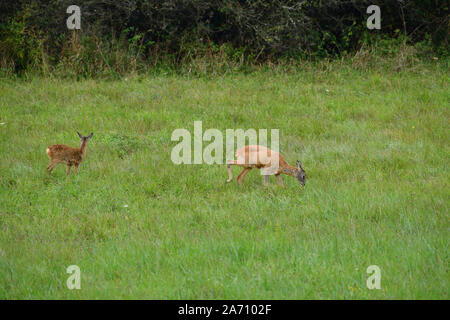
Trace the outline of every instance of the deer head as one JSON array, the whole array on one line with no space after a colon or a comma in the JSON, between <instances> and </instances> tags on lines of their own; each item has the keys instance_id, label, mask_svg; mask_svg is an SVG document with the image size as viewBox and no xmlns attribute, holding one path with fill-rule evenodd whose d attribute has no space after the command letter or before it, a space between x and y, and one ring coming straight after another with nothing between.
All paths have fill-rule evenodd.
<instances>
[{"instance_id":1,"label":"deer head","mask_svg":"<svg viewBox=\"0 0 450 320\"><path fill-rule=\"evenodd\" d=\"M296 177L300 184L303 186L305 185L306 177L306 173L303 168L301 162L298 160L297 159L296 166Z\"/></svg>"},{"instance_id":2,"label":"deer head","mask_svg":"<svg viewBox=\"0 0 450 320\"><path fill-rule=\"evenodd\" d=\"M91 137L92 139L93 133L89 134L91 135L86 136L86 137L82 135L78 132L77 133L82 143L85 142L87 142Z\"/></svg>"}]
</instances>

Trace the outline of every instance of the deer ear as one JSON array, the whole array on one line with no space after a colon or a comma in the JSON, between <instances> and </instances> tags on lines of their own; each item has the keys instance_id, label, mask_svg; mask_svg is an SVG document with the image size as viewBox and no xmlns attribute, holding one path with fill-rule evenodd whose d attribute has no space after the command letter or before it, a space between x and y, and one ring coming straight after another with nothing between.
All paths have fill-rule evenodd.
<instances>
[{"instance_id":1,"label":"deer ear","mask_svg":"<svg viewBox=\"0 0 450 320\"><path fill-rule=\"evenodd\" d=\"M300 161L298 159L296 163L298 168L301 169L302 167L302 165Z\"/></svg>"},{"instance_id":2,"label":"deer ear","mask_svg":"<svg viewBox=\"0 0 450 320\"><path fill-rule=\"evenodd\" d=\"M90 135L85 138L89 139L92 138L93 134L92 132Z\"/></svg>"},{"instance_id":3,"label":"deer ear","mask_svg":"<svg viewBox=\"0 0 450 320\"><path fill-rule=\"evenodd\" d=\"M77 133L80 139L84 138L83 137L77 130Z\"/></svg>"}]
</instances>

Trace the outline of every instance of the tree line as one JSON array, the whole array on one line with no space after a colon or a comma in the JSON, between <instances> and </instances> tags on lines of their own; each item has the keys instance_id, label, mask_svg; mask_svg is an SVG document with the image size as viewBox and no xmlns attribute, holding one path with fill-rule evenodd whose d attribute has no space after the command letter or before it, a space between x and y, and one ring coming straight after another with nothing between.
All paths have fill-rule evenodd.
<instances>
[{"instance_id":1,"label":"tree line","mask_svg":"<svg viewBox=\"0 0 450 320\"><path fill-rule=\"evenodd\" d=\"M11 68L13 72L20 72L34 66L45 68L67 65L95 68L95 64L105 65L111 64L120 69L120 64L135 63L156 64L163 61L179 64L198 57L219 56L223 59L253 62L275 61L282 59L337 57L359 50L363 46L382 40L400 38L411 44L424 43L436 54L447 54L449 26L448 2L439 0L386 0L382 1L364 0L285 0L220 0L216 1L196 0L87 0L83 1L65 0L16 0L0 2L0 56L2 68ZM74 4L81 8L81 30L68 30L66 25L67 7ZM368 16L367 7L373 4L379 5L381 13L381 30L369 30L366 25ZM113 52L122 54L121 63L114 61Z\"/></svg>"}]
</instances>

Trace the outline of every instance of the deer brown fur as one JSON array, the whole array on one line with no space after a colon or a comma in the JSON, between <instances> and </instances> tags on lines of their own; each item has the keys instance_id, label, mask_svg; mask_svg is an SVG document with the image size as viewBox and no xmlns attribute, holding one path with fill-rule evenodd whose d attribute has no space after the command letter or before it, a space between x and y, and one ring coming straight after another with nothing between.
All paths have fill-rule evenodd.
<instances>
[{"instance_id":1,"label":"deer brown fur","mask_svg":"<svg viewBox=\"0 0 450 320\"><path fill-rule=\"evenodd\" d=\"M75 148L65 145L61 144L57 144L47 147L46 152L50 159L50 163L47 169L50 174L53 169L58 163L65 163L67 166L66 170L66 174L69 175L71 167L73 166L76 173L78 168L84 157L86 153L86 149L88 141L93 135L93 133L86 137L82 136L79 132L77 132L80 138L81 142L80 148Z\"/></svg>"},{"instance_id":2,"label":"deer brown fur","mask_svg":"<svg viewBox=\"0 0 450 320\"><path fill-rule=\"evenodd\" d=\"M302 166L301 162L297 160L297 166L295 167L289 165L281 154L263 146L257 145L249 145L238 149L235 153L237 160L231 160L227 161L227 165L229 177L228 182L232 181L233 177L231 169L231 165L240 166L244 168L237 178L238 185L242 185L242 181L245 175L253 168L261 169L263 172L265 185L268 184L269 175L275 175L279 185L283 186L283 183L280 175L284 174L292 176L298 179L299 183L303 186L305 186L306 174ZM275 159L278 159L278 165L276 165Z\"/></svg>"}]
</instances>

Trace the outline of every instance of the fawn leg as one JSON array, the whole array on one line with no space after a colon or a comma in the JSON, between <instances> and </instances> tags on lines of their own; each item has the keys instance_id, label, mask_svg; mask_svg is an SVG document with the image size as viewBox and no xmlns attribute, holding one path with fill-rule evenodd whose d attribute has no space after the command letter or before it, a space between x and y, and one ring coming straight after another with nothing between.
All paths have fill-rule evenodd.
<instances>
[{"instance_id":1,"label":"fawn leg","mask_svg":"<svg viewBox=\"0 0 450 320\"><path fill-rule=\"evenodd\" d=\"M49 167L48 165L47 169L50 174L55 166L56 166L57 162L50 162Z\"/></svg>"},{"instance_id":2,"label":"fawn leg","mask_svg":"<svg viewBox=\"0 0 450 320\"><path fill-rule=\"evenodd\" d=\"M67 176L68 174L69 176L70 172L71 165L67 164L66 173Z\"/></svg>"},{"instance_id":3,"label":"fawn leg","mask_svg":"<svg viewBox=\"0 0 450 320\"><path fill-rule=\"evenodd\" d=\"M237 180L238 184L241 185L242 185L242 180L247 173L252 169L250 168L244 168L242 172L238 175Z\"/></svg>"},{"instance_id":4,"label":"fawn leg","mask_svg":"<svg viewBox=\"0 0 450 320\"><path fill-rule=\"evenodd\" d=\"M74 164L74 170L76 174L78 172L78 168L79 164Z\"/></svg>"},{"instance_id":5,"label":"fawn leg","mask_svg":"<svg viewBox=\"0 0 450 320\"><path fill-rule=\"evenodd\" d=\"M277 174L276 176L278 184L281 186L283 186L283 182L280 174Z\"/></svg>"}]
</instances>

